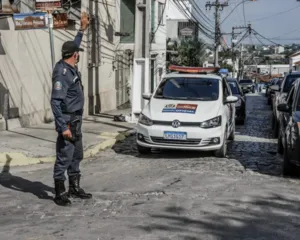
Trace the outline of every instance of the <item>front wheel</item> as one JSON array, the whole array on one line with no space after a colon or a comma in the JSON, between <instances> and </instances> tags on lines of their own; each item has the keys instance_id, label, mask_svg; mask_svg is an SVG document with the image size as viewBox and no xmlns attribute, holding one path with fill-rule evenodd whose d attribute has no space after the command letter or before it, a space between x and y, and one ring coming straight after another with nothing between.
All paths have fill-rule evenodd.
<instances>
[{"instance_id":1,"label":"front wheel","mask_svg":"<svg viewBox=\"0 0 300 240\"><path fill-rule=\"evenodd\" d=\"M223 145L222 145L220 149L214 151L214 156L220 158L222 158L226 157L227 153L227 129L224 135Z\"/></svg>"},{"instance_id":2,"label":"front wheel","mask_svg":"<svg viewBox=\"0 0 300 240\"><path fill-rule=\"evenodd\" d=\"M273 114L272 119L272 131L274 129L275 123L275 118Z\"/></svg>"},{"instance_id":3,"label":"front wheel","mask_svg":"<svg viewBox=\"0 0 300 240\"><path fill-rule=\"evenodd\" d=\"M274 120L273 137L276 138L278 138L279 128L279 124L276 118Z\"/></svg>"},{"instance_id":4,"label":"front wheel","mask_svg":"<svg viewBox=\"0 0 300 240\"><path fill-rule=\"evenodd\" d=\"M235 122L231 133L230 134L230 135L228 139L232 141L234 141L235 137Z\"/></svg>"}]
</instances>

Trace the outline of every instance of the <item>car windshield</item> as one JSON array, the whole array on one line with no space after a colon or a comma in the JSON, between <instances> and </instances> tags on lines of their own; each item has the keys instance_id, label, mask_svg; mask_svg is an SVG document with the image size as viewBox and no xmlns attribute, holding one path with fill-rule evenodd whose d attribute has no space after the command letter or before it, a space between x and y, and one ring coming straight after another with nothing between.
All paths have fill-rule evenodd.
<instances>
[{"instance_id":1,"label":"car windshield","mask_svg":"<svg viewBox=\"0 0 300 240\"><path fill-rule=\"evenodd\" d=\"M252 80L240 80L239 82L242 84L246 83L249 84L247 83L252 84Z\"/></svg>"},{"instance_id":2,"label":"car windshield","mask_svg":"<svg viewBox=\"0 0 300 240\"><path fill-rule=\"evenodd\" d=\"M300 75L288 75L286 78L286 80L284 85L283 92L288 92L291 88L293 83L296 79L300 78Z\"/></svg>"},{"instance_id":3,"label":"car windshield","mask_svg":"<svg viewBox=\"0 0 300 240\"><path fill-rule=\"evenodd\" d=\"M207 101L213 101L219 98L219 79L205 78L179 77L176 77L174 78L168 78L163 81L162 82L156 92L154 98L178 99L196 100Z\"/></svg>"},{"instance_id":4,"label":"car windshield","mask_svg":"<svg viewBox=\"0 0 300 240\"><path fill-rule=\"evenodd\" d=\"M228 82L228 83L231 89L232 94L240 94L238 86L236 82L232 81Z\"/></svg>"}]
</instances>

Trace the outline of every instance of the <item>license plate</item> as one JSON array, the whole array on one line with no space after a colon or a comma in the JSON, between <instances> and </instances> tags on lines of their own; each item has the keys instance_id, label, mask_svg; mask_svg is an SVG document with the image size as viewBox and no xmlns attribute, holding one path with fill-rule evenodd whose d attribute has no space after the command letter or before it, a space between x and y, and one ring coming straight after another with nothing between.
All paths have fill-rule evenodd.
<instances>
[{"instance_id":1,"label":"license plate","mask_svg":"<svg viewBox=\"0 0 300 240\"><path fill-rule=\"evenodd\" d=\"M187 133L185 132L164 132L164 139L182 140L186 140L187 138Z\"/></svg>"}]
</instances>

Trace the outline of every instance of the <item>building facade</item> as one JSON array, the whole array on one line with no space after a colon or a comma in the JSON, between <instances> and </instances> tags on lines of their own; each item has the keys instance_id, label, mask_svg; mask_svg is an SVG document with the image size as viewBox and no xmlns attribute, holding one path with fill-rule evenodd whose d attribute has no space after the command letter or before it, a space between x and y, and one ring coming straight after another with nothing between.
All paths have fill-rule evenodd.
<instances>
[{"instance_id":1,"label":"building facade","mask_svg":"<svg viewBox=\"0 0 300 240\"><path fill-rule=\"evenodd\" d=\"M91 23L89 29L85 32L82 45L85 51L81 54L79 65L83 81L85 97L84 115L94 115L114 109L132 101L132 90L134 66L135 44L136 39L142 27L138 27L136 14L139 9L137 5L141 1L123 0L105 0L103 1L81 1L81 5L77 11L72 11L74 15L80 16L80 11L87 11L91 17ZM18 118L21 126L29 126L51 121L53 117L50 105L50 98L52 86L51 77L52 73L50 43L48 29L37 29L15 30L15 25L12 16L5 18L0 18L0 112L3 116L9 102L9 118ZM164 0L153 0L148 11L152 23L151 30L155 30L154 39L148 48L151 53L151 85L156 85L164 71L166 46L165 41L165 21ZM79 28L80 22L77 18L72 26L67 29L54 29L54 40L55 62L61 58L60 50L64 41L73 40ZM21 4L21 12L34 12L34 7L27 3L34 2L23 0ZM5 100L8 95L9 101Z\"/></svg>"}]
</instances>

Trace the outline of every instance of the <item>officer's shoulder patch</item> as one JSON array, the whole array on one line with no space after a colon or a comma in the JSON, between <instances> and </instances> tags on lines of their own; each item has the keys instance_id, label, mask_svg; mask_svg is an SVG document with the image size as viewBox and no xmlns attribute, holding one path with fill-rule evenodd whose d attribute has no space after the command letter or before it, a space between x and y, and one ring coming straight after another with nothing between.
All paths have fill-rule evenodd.
<instances>
[{"instance_id":1,"label":"officer's shoulder patch","mask_svg":"<svg viewBox=\"0 0 300 240\"><path fill-rule=\"evenodd\" d=\"M57 90L61 90L62 88L62 83L60 81L56 81L54 84L54 89Z\"/></svg>"}]
</instances>

